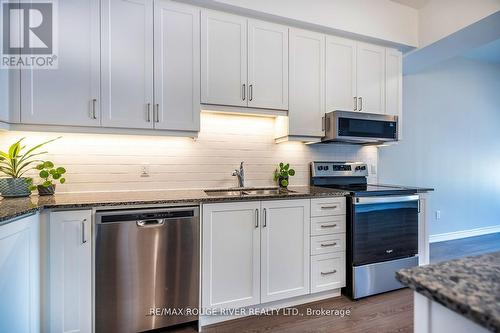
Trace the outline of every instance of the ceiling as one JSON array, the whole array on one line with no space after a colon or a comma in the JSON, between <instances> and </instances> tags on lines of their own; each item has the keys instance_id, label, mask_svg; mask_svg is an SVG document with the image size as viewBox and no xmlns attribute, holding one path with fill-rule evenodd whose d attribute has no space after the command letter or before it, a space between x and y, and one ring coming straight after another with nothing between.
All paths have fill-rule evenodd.
<instances>
[{"instance_id":1,"label":"ceiling","mask_svg":"<svg viewBox=\"0 0 500 333\"><path fill-rule=\"evenodd\" d=\"M403 5L417 9L419 9L425 6L430 0L392 0L390 1L396 2Z\"/></svg>"},{"instance_id":2,"label":"ceiling","mask_svg":"<svg viewBox=\"0 0 500 333\"><path fill-rule=\"evenodd\" d=\"M472 59L492 63L500 64L500 39L497 40L471 50L467 52L464 56L470 59Z\"/></svg>"}]
</instances>

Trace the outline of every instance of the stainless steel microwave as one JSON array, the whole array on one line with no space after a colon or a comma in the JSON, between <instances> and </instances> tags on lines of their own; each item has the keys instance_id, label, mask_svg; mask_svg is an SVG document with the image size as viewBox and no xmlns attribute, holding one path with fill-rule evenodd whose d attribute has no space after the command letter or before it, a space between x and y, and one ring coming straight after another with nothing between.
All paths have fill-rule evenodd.
<instances>
[{"instance_id":1,"label":"stainless steel microwave","mask_svg":"<svg viewBox=\"0 0 500 333\"><path fill-rule=\"evenodd\" d=\"M346 111L334 111L326 114L324 120L325 135L322 139L323 142L342 142L360 144L381 144L398 140L398 117L396 116Z\"/></svg>"}]
</instances>

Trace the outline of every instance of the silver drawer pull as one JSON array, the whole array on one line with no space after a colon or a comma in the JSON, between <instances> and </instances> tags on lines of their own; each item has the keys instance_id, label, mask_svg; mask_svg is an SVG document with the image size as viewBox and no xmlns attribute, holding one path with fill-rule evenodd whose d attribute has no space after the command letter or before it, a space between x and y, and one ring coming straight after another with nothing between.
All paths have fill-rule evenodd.
<instances>
[{"instance_id":1,"label":"silver drawer pull","mask_svg":"<svg viewBox=\"0 0 500 333\"><path fill-rule=\"evenodd\" d=\"M337 227L337 224L324 224L320 225L320 228L333 228Z\"/></svg>"},{"instance_id":2,"label":"silver drawer pull","mask_svg":"<svg viewBox=\"0 0 500 333\"><path fill-rule=\"evenodd\" d=\"M334 270L326 272L321 272L321 275L329 275L334 274L338 271L334 269Z\"/></svg>"},{"instance_id":3,"label":"silver drawer pull","mask_svg":"<svg viewBox=\"0 0 500 333\"><path fill-rule=\"evenodd\" d=\"M331 206L321 206L321 209L334 209L338 208L338 205L335 205Z\"/></svg>"},{"instance_id":4,"label":"silver drawer pull","mask_svg":"<svg viewBox=\"0 0 500 333\"><path fill-rule=\"evenodd\" d=\"M333 243L323 243L319 246L324 247L328 247L335 246L338 244L335 242Z\"/></svg>"}]
</instances>

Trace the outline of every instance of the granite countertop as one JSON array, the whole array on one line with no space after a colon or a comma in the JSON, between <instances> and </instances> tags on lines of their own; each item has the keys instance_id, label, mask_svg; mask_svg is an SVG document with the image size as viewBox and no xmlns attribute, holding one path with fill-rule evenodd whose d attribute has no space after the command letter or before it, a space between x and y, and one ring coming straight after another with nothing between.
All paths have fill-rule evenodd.
<instances>
[{"instance_id":1,"label":"granite countertop","mask_svg":"<svg viewBox=\"0 0 500 333\"><path fill-rule=\"evenodd\" d=\"M84 208L106 206L138 205L157 204L180 204L184 203L195 204L214 202L263 200L268 199L286 199L320 197L325 197L346 196L348 192L340 190L308 186L289 186L290 191L284 192L277 194L269 194L234 196L230 197L213 195L209 196L202 189L184 190L133 191L107 192L63 193L45 197L34 195L26 198L0 199L0 224L6 223L10 220L26 214L37 212L39 210L56 208L63 209ZM244 188L249 190L252 188Z\"/></svg>"},{"instance_id":2,"label":"granite countertop","mask_svg":"<svg viewBox=\"0 0 500 333\"><path fill-rule=\"evenodd\" d=\"M400 270L396 275L398 280L417 292L466 317L484 327L494 332L500 332L500 252L496 252L477 256L463 258L430 265Z\"/></svg>"}]
</instances>

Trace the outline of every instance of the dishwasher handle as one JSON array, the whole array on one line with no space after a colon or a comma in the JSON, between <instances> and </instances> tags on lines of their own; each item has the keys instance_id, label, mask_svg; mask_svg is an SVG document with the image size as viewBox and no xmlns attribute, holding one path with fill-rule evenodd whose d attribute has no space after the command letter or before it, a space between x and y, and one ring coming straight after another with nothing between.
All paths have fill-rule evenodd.
<instances>
[{"instance_id":1,"label":"dishwasher handle","mask_svg":"<svg viewBox=\"0 0 500 333\"><path fill-rule=\"evenodd\" d=\"M142 220L136 221L136 225L139 227L156 227L163 226L165 222L165 220L163 219L150 219L146 220Z\"/></svg>"}]
</instances>

